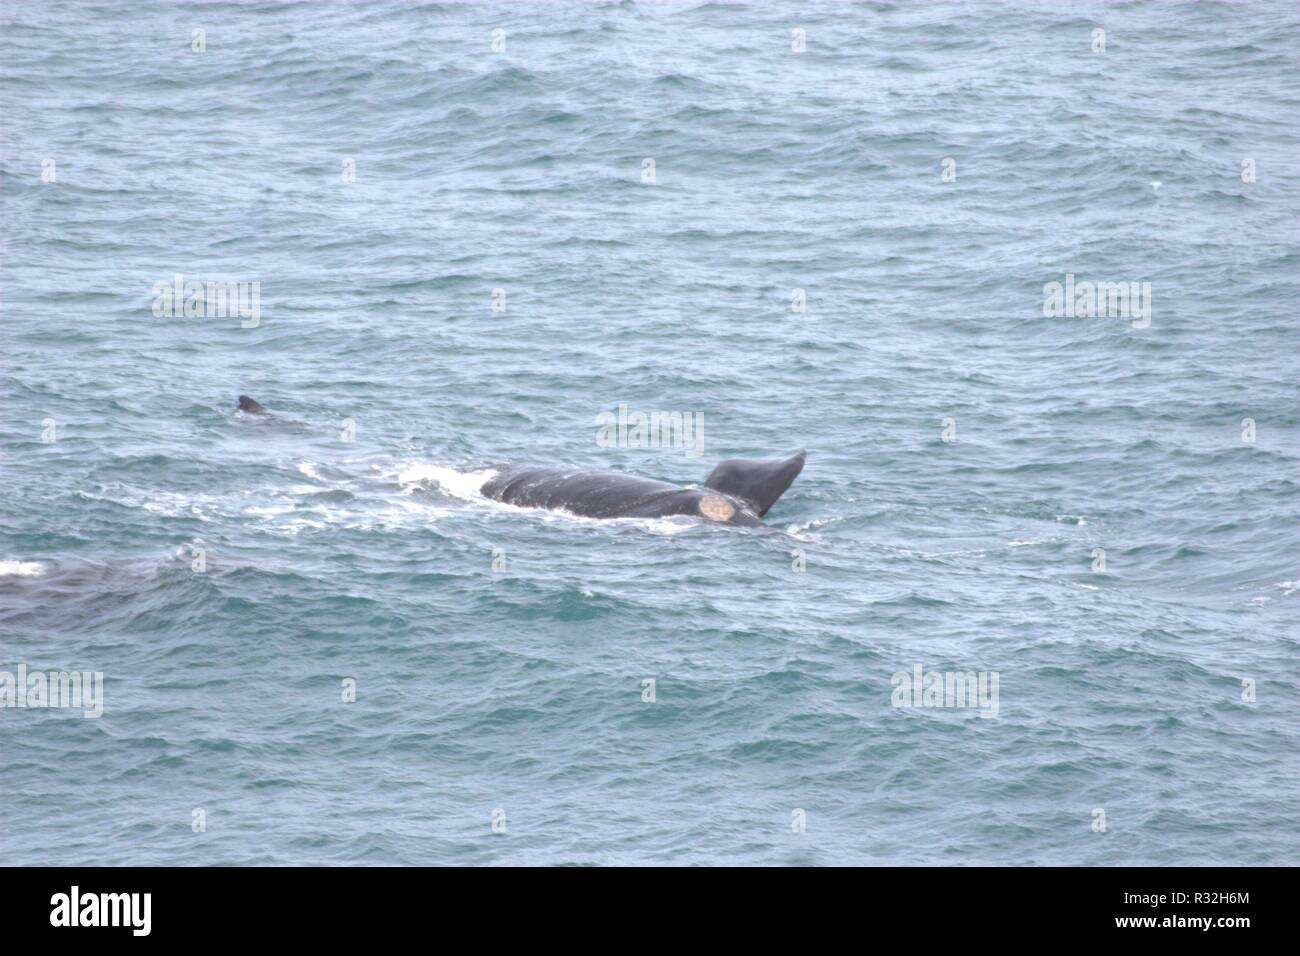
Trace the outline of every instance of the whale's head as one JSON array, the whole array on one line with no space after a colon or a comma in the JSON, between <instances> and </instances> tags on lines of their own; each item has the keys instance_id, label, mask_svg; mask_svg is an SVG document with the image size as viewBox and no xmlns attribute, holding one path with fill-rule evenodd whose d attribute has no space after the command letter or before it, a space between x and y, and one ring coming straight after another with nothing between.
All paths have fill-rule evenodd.
<instances>
[{"instance_id":1,"label":"whale's head","mask_svg":"<svg viewBox=\"0 0 1300 956\"><path fill-rule=\"evenodd\" d=\"M670 487L604 514L608 517L657 517L682 516L700 519L713 524L741 527L767 527L749 503L733 496L701 487L675 488ZM604 478L621 477L605 473Z\"/></svg>"},{"instance_id":2,"label":"whale's head","mask_svg":"<svg viewBox=\"0 0 1300 956\"><path fill-rule=\"evenodd\" d=\"M246 395L240 395L238 398L238 408L246 413L255 414L267 414L266 409L257 401Z\"/></svg>"}]
</instances>

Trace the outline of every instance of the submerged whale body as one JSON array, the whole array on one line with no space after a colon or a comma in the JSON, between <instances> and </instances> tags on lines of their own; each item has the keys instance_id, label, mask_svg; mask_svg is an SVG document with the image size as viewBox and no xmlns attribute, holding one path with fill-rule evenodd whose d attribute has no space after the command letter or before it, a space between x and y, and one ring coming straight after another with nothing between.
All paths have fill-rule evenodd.
<instances>
[{"instance_id":1,"label":"submerged whale body","mask_svg":"<svg viewBox=\"0 0 1300 956\"><path fill-rule=\"evenodd\" d=\"M716 523L754 527L766 526L761 519L802 470L806 453L802 451L785 460L757 460L733 459L719 463L701 488L684 488L664 482L619 473L544 467L505 467L480 487L481 495L511 505L562 511L589 518L661 517L681 515L699 517Z\"/></svg>"}]
</instances>

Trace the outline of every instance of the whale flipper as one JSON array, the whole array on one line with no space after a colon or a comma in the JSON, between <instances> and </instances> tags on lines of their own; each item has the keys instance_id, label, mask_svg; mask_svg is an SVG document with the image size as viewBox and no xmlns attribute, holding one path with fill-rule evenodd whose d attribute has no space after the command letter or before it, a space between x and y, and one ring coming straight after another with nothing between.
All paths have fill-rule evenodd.
<instances>
[{"instance_id":1,"label":"whale flipper","mask_svg":"<svg viewBox=\"0 0 1300 956\"><path fill-rule=\"evenodd\" d=\"M764 515L789 487L801 471L805 462L805 451L801 450L798 454L784 460L763 460L731 459L721 462L713 469L705 483L706 487L750 502L759 516Z\"/></svg>"}]
</instances>

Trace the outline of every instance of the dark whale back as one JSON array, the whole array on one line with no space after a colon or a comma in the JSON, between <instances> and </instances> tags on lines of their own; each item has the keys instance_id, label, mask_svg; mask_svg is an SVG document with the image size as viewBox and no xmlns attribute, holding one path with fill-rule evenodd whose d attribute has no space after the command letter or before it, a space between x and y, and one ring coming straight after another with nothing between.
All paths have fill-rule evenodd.
<instances>
[{"instance_id":1,"label":"dark whale back","mask_svg":"<svg viewBox=\"0 0 1300 956\"><path fill-rule=\"evenodd\" d=\"M490 498L519 506L549 509L563 509L572 513L595 518L616 516L629 506L680 489L668 483L610 472L542 467L525 467L503 470L483 485L481 493Z\"/></svg>"},{"instance_id":2,"label":"dark whale back","mask_svg":"<svg viewBox=\"0 0 1300 956\"><path fill-rule=\"evenodd\" d=\"M686 489L664 482L611 472L541 467L504 468L480 488L484 496L512 505L557 510L592 518L694 516L735 525L761 526L762 522L746 503L726 495L702 489Z\"/></svg>"}]
</instances>

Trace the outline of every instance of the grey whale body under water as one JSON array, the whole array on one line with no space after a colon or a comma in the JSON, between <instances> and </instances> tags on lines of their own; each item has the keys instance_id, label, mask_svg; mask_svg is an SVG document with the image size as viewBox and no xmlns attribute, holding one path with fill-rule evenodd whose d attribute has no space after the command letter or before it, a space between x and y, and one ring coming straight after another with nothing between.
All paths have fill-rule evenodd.
<instances>
[{"instance_id":1,"label":"grey whale body under water","mask_svg":"<svg viewBox=\"0 0 1300 956\"><path fill-rule=\"evenodd\" d=\"M692 516L721 524L749 527L766 527L761 519L801 472L805 462L804 450L785 460L730 459L717 465L701 488L684 488L664 482L619 473L547 467L503 467L480 487L481 495L511 505L563 511L580 516L600 519L638 517Z\"/></svg>"}]
</instances>

